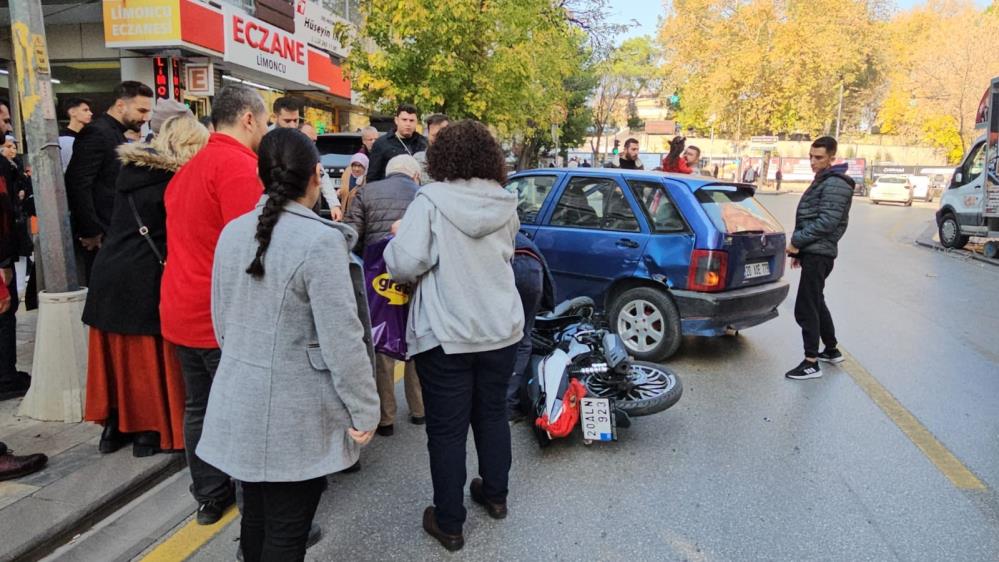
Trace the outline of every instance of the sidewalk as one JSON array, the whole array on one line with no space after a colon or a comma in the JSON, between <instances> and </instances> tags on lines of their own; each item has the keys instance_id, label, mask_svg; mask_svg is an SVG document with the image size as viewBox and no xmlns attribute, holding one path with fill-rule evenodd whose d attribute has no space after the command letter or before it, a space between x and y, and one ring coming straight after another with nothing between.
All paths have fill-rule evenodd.
<instances>
[{"instance_id":1,"label":"sidewalk","mask_svg":"<svg viewBox=\"0 0 999 562\"><path fill-rule=\"evenodd\" d=\"M133 458L130 446L110 455L101 455L97 449L101 427L87 423L41 422L17 416L20 399L0 401L0 439L16 454L44 453L50 457L44 470L26 477L0 483L0 561L37 559L56 548L182 467L184 462L181 454L160 454L145 458ZM31 372L37 311L26 312L22 309L17 312L18 326L18 369Z\"/></svg>"}]
</instances>

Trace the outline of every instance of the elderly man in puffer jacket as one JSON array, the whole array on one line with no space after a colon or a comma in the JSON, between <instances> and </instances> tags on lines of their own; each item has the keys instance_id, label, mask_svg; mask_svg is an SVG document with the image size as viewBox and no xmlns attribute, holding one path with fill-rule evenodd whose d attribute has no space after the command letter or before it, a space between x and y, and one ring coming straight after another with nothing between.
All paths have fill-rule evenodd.
<instances>
[{"instance_id":1,"label":"elderly man in puffer jacket","mask_svg":"<svg viewBox=\"0 0 999 562\"><path fill-rule=\"evenodd\" d=\"M787 252L792 260L792 268L801 268L802 272L795 305L795 317L802 330L805 360L785 375L789 379L802 380L822 377L819 361L836 364L845 360L838 349L833 321L825 302L824 294L825 282L831 272L838 253L838 242L846 232L855 183L846 173L847 165L833 165L838 143L833 137L821 137L812 144L810 151L810 163L816 177L800 199L796 214L796 224ZM820 354L818 347L820 338L826 347Z\"/></svg>"}]
</instances>

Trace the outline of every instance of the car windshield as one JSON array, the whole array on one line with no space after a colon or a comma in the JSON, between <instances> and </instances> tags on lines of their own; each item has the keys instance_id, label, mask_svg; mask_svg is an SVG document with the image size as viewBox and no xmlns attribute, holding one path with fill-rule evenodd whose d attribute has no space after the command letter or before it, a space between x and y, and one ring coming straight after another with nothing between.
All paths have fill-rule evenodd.
<instances>
[{"instance_id":1,"label":"car windshield","mask_svg":"<svg viewBox=\"0 0 999 562\"><path fill-rule=\"evenodd\" d=\"M317 140L316 144L321 156L321 163L326 168L345 168L349 165L351 157L359 150L362 144L360 136L322 136Z\"/></svg>"},{"instance_id":2,"label":"car windshield","mask_svg":"<svg viewBox=\"0 0 999 562\"><path fill-rule=\"evenodd\" d=\"M714 224L720 231L730 234L763 233L773 233L782 232L783 228L774 216L757 201L750 190L724 186L709 187L696 191L696 197Z\"/></svg>"}]
</instances>

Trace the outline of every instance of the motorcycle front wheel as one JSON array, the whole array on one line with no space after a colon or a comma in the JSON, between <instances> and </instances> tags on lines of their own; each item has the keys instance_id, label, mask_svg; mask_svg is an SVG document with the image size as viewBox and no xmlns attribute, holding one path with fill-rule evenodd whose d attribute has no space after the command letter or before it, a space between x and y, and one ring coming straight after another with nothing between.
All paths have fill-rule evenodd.
<instances>
[{"instance_id":1,"label":"motorcycle front wheel","mask_svg":"<svg viewBox=\"0 0 999 562\"><path fill-rule=\"evenodd\" d=\"M588 376L583 381L590 395L602 398L613 398L617 407L633 417L655 414L671 407L679 400L682 394L682 384L678 376L668 368L654 363L641 361L632 361L627 375L629 384L621 385L609 378L599 375Z\"/></svg>"}]
</instances>

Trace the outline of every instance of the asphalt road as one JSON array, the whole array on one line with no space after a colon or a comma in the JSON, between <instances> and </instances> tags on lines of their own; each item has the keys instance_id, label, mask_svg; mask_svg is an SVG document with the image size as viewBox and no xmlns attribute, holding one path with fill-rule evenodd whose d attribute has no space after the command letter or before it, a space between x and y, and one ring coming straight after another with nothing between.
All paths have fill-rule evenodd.
<instances>
[{"instance_id":1,"label":"asphalt road","mask_svg":"<svg viewBox=\"0 0 999 562\"><path fill-rule=\"evenodd\" d=\"M326 537L307 554L309 560L995 560L999 559L999 341L999 269L916 247L912 242L932 217L932 205L909 207L873 206L858 198L826 293L843 348L853 357L849 369L826 367L823 378L811 381L786 381L782 374L801 360L801 337L792 317L793 293L776 320L733 337L713 339L688 338L669 365L681 375L686 392L677 406L659 415L638 419L631 429L621 430L619 442L585 447L577 438L539 451L525 424L514 425L514 463L508 520L495 522L467 499L466 549L449 555L420 529L420 516L432 497L423 430L402 421L391 438L377 438L364 452L362 472L332 477L317 517ZM205 561L233 559L239 524L232 524L192 558ZM762 200L790 230L797 195L763 196ZM979 485L958 487L954 476L963 474ZM469 443L469 477L475 476L473 445ZM796 288L798 273L789 269L788 276Z\"/></svg>"}]
</instances>

